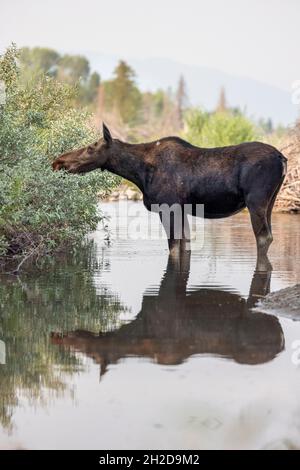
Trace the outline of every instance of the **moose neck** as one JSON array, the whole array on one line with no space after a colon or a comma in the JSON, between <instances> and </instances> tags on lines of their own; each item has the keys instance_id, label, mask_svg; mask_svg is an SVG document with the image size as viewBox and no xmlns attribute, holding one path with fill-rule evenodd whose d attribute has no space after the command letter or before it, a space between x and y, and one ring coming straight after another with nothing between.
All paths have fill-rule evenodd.
<instances>
[{"instance_id":1,"label":"moose neck","mask_svg":"<svg viewBox=\"0 0 300 470\"><path fill-rule=\"evenodd\" d=\"M113 141L113 146L106 162L102 168L120 176L132 182L143 191L144 188L147 171L150 165L147 163L145 158L147 154L147 144L129 144L118 141Z\"/></svg>"}]
</instances>

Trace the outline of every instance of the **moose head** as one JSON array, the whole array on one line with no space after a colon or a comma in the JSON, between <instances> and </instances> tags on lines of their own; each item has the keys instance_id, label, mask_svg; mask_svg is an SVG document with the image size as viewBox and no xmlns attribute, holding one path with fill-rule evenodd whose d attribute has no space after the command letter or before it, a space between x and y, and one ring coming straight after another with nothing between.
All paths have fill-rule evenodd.
<instances>
[{"instance_id":1,"label":"moose head","mask_svg":"<svg viewBox=\"0 0 300 470\"><path fill-rule=\"evenodd\" d=\"M102 167L108 158L113 141L108 127L103 122L103 137L93 144L73 151L68 152L59 156L53 161L52 166L54 171L63 169L71 173L85 173Z\"/></svg>"}]
</instances>

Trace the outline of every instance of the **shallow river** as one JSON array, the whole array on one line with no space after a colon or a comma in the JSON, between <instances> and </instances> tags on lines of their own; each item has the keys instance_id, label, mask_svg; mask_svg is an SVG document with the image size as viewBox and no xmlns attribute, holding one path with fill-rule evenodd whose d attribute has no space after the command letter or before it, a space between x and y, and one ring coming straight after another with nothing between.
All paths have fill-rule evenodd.
<instances>
[{"instance_id":1,"label":"shallow river","mask_svg":"<svg viewBox=\"0 0 300 470\"><path fill-rule=\"evenodd\" d=\"M101 227L91 238L91 244L69 256L62 257L40 271L33 268L18 278L5 276L0 279L0 448L49 449L67 448L128 449L300 448L300 341L300 320L268 314L252 308L259 298L268 292L300 282L300 216L275 214L273 218L274 242L269 253L273 272L255 272L255 243L246 213L222 220L204 222L204 234L192 242L192 256L183 258L180 267L170 261L165 240L125 239L125 214L119 216L120 238L115 237L114 219L115 203L101 205L111 217L111 245L106 244ZM132 203L134 208L141 209L141 203Z\"/></svg>"}]
</instances>

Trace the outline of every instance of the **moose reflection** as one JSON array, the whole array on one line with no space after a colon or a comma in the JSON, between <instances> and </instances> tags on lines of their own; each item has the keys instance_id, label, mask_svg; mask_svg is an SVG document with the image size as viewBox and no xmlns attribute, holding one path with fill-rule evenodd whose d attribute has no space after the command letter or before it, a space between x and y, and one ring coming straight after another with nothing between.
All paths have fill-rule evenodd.
<instances>
[{"instance_id":1,"label":"moose reflection","mask_svg":"<svg viewBox=\"0 0 300 470\"><path fill-rule=\"evenodd\" d=\"M269 361L284 349L284 336L278 319L273 315L250 311L258 299L269 292L271 272L255 271L247 301L238 294L219 289L205 288L187 293L187 286L190 264L190 253L185 253L177 262L170 256L166 272L162 279L158 295L144 295L141 310L133 321L122 326L117 331L95 334L89 331L77 330L63 335L52 332L52 342L82 352L101 366L101 374L105 373L109 364L116 364L120 359L132 356L149 358L159 364L176 365L181 363L191 356L197 354L209 354L223 357L245 364L257 364Z\"/></svg>"}]
</instances>

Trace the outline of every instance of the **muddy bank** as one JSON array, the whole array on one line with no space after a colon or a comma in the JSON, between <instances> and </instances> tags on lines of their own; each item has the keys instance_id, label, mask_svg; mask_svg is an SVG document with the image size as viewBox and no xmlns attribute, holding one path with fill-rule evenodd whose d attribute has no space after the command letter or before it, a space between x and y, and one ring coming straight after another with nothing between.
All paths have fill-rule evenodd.
<instances>
[{"instance_id":1,"label":"muddy bank","mask_svg":"<svg viewBox=\"0 0 300 470\"><path fill-rule=\"evenodd\" d=\"M269 294L258 304L258 308L266 311L275 312L280 315L296 320L300 320L300 284L296 284L295 286L289 287Z\"/></svg>"}]
</instances>

